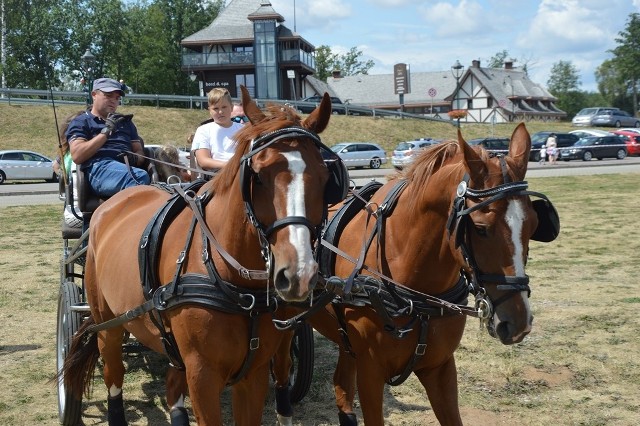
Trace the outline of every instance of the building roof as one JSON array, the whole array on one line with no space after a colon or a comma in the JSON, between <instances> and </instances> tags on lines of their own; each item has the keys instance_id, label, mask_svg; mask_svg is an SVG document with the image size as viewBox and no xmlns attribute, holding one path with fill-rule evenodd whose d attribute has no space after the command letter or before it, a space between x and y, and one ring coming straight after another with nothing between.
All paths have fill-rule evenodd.
<instances>
[{"instance_id":1,"label":"building roof","mask_svg":"<svg viewBox=\"0 0 640 426\"><path fill-rule=\"evenodd\" d=\"M186 45L221 44L227 42L244 40L252 42L254 38L253 23L250 19L270 19L275 20L280 23L284 21L284 18L274 10L269 1L261 0L232 0L207 27L183 39L181 44ZM282 24L278 26L278 37L302 38L298 35Z\"/></svg>"},{"instance_id":2,"label":"building roof","mask_svg":"<svg viewBox=\"0 0 640 426\"><path fill-rule=\"evenodd\" d=\"M329 77L327 83L343 102L349 99L351 104L382 107L395 105L399 105L399 95L394 92L394 74L378 74L376 75L365 75L347 76L339 78ZM439 71L435 72L410 72L410 93L404 93L404 103L415 105L441 104L446 102L445 98L455 92L456 82L450 71ZM428 91L432 88L436 90L435 96L431 98Z\"/></svg>"}]
</instances>

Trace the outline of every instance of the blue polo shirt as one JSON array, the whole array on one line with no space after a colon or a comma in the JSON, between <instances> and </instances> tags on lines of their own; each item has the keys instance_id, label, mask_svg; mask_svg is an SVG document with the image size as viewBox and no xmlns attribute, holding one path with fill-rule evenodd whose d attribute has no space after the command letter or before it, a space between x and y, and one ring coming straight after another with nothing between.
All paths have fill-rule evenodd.
<instances>
[{"instance_id":1,"label":"blue polo shirt","mask_svg":"<svg viewBox=\"0 0 640 426\"><path fill-rule=\"evenodd\" d=\"M91 159L81 164L79 168L84 169L90 166L94 160L102 158L109 158L116 159L119 154L126 151L132 151L132 141L141 141L136 127L131 120L120 124L108 138L107 142L97 151ZM92 114L90 111L86 111L79 115L71 121L65 135L70 146L76 138L82 138L86 140L90 140L100 133L105 126L105 120Z\"/></svg>"}]
</instances>

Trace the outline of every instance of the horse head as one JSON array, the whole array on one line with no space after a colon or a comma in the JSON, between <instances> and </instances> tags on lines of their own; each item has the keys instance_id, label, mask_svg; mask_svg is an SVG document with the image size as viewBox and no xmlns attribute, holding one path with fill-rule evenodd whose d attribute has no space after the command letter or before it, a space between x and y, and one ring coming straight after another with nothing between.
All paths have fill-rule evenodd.
<instances>
[{"instance_id":1,"label":"horse head","mask_svg":"<svg viewBox=\"0 0 640 426\"><path fill-rule=\"evenodd\" d=\"M521 123L513 132L507 155L491 155L481 148L473 148L467 144L459 133L458 144L463 156L465 176L458 186L455 197L459 205L457 209L457 221L452 244L461 247L474 288L478 291L476 302L481 314L485 314L490 334L500 339L503 344L519 343L530 331L533 319L528 299L530 293L529 279L525 272L530 240L538 225L538 217L532 205L524 178L526 173L531 145L530 135ZM450 219L450 232L453 228L455 221Z\"/></svg>"},{"instance_id":2,"label":"horse head","mask_svg":"<svg viewBox=\"0 0 640 426\"><path fill-rule=\"evenodd\" d=\"M330 150L323 145L317 135L325 129L331 115L331 99L326 95L317 109L304 120L290 107L271 104L264 113L250 97L245 87L241 87L243 106L249 121L236 135L238 146L236 154L215 180L220 190L233 184L239 185L246 211L257 232L276 291L286 301L298 301L306 299L316 283L318 266L313 255L313 246L326 219L327 209L324 190L331 175L320 151ZM239 171L238 180L233 176Z\"/></svg>"}]
</instances>

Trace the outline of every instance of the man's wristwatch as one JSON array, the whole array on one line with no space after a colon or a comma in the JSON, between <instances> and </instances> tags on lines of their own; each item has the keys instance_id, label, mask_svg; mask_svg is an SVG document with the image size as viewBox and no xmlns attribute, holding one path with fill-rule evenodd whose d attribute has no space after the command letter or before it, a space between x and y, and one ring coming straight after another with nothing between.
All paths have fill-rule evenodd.
<instances>
[{"instance_id":1,"label":"man's wristwatch","mask_svg":"<svg viewBox=\"0 0 640 426\"><path fill-rule=\"evenodd\" d=\"M105 126L100 132L101 134L105 134L105 135L109 136L111 132L109 128Z\"/></svg>"}]
</instances>

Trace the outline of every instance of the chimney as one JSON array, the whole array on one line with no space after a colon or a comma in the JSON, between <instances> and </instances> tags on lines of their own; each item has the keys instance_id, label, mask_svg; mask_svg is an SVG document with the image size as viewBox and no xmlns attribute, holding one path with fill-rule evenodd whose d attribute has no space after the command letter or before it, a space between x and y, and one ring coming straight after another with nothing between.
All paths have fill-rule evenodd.
<instances>
[{"instance_id":1,"label":"chimney","mask_svg":"<svg viewBox=\"0 0 640 426\"><path fill-rule=\"evenodd\" d=\"M335 79L340 79L341 77L341 70L337 69L334 69L332 72L332 77Z\"/></svg>"},{"instance_id":2,"label":"chimney","mask_svg":"<svg viewBox=\"0 0 640 426\"><path fill-rule=\"evenodd\" d=\"M480 60L472 60L472 67L475 68L479 68L480 66Z\"/></svg>"},{"instance_id":3,"label":"chimney","mask_svg":"<svg viewBox=\"0 0 640 426\"><path fill-rule=\"evenodd\" d=\"M506 70L510 70L513 69L513 60L509 60L504 62L504 67Z\"/></svg>"}]
</instances>

